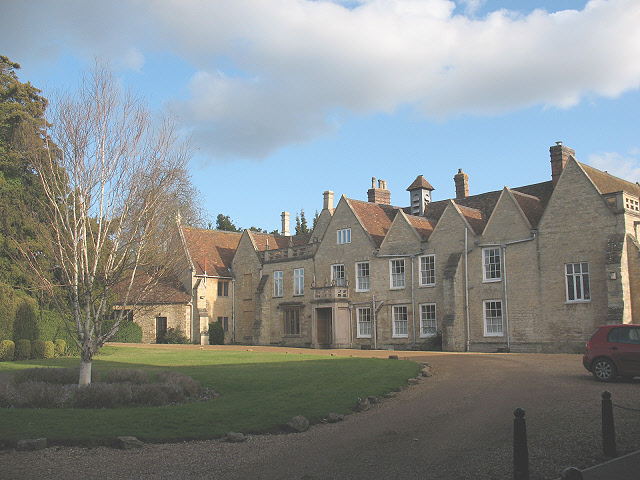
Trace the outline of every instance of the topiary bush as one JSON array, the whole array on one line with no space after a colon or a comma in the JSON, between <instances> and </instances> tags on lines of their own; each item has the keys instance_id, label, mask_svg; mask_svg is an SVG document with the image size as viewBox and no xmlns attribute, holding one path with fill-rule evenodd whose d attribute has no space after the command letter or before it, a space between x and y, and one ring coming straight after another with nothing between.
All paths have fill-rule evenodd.
<instances>
[{"instance_id":1,"label":"topiary bush","mask_svg":"<svg viewBox=\"0 0 640 480\"><path fill-rule=\"evenodd\" d=\"M224 330L222 325L218 322L213 322L209 324L209 341L210 345L224 345Z\"/></svg>"},{"instance_id":2,"label":"topiary bush","mask_svg":"<svg viewBox=\"0 0 640 480\"><path fill-rule=\"evenodd\" d=\"M56 339L54 345L54 355L57 356L63 356L65 355L67 350L67 346L65 340L61 339Z\"/></svg>"},{"instance_id":3,"label":"topiary bush","mask_svg":"<svg viewBox=\"0 0 640 480\"><path fill-rule=\"evenodd\" d=\"M45 358L44 356L45 346L45 342L42 340L33 340L31 343L31 358L36 359L40 359Z\"/></svg>"},{"instance_id":4,"label":"topiary bush","mask_svg":"<svg viewBox=\"0 0 640 480\"><path fill-rule=\"evenodd\" d=\"M20 339L15 344L15 356L16 360L26 360L31 358L31 342L26 339Z\"/></svg>"},{"instance_id":5,"label":"topiary bush","mask_svg":"<svg viewBox=\"0 0 640 480\"><path fill-rule=\"evenodd\" d=\"M55 347L53 342L51 341L45 341L44 344L44 358L47 359L53 358L55 354Z\"/></svg>"},{"instance_id":6,"label":"topiary bush","mask_svg":"<svg viewBox=\"0 0 640 480\"><path fill-rule=\"evenodd\" d=\"M3 340L0 344L0 360L5 361L13 361L15 357L15 343L10 340Z\"/></svg>"}]
</instances>

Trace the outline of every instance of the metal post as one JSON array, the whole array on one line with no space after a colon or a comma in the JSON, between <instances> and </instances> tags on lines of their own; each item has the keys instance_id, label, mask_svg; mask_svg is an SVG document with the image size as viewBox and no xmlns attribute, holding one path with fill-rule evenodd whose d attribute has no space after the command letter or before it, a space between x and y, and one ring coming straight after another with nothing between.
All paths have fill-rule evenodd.
<instances>
[{"instance_id":1,"label":"metal post","mask_svg":"<svg viewBox=\"0 0 640 480\"><path fill-rule=\"evenodd\" d=\"M613 411L611 398L611 394L609 391L605 391L601 394L602 398L602 430L603 452L603 457L617 457Z\"/></svg>"},{"instance_id":2,"label":"metal post","mask_svg":"<svg viewBox=\"0 0 640 480\"><path fill-rule=\"evenodd\" d=\"M513 451L513 463L514 467L513 472L513 476L514 480L529 480L529 466L527 440L526 430L525 411L521 407L514 410L514 428Z\"/></svg>"}]
</instances>

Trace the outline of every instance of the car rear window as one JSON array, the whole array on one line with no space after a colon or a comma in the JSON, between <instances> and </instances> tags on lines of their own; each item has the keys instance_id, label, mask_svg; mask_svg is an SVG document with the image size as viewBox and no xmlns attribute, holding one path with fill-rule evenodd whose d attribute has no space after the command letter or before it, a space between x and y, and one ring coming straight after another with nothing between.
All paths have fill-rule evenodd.
<instances>
[{"instance_id":1,"label":"car rear window","mask_svg":"<svg viewBox=\"0 0 640 480\"><path fill-rule=\"evenodd\" d=\"M636 344L640 344L640 328L634 327L621 327L617 328L613 328L609 333L607 337L607 341L617 343Z\"/></svg>"}]
</instances>

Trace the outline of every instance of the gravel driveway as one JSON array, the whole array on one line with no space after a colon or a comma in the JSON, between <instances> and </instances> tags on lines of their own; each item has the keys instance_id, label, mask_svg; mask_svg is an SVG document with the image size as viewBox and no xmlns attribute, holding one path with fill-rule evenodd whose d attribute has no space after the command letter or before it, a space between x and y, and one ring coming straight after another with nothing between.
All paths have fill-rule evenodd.
<instances>
[{"instance_id":1,"label":"gravel driveway","mask_svg":"<svg viewBox=\"0 0 640 480\"><path fill-rule=\"evenodd\" d=\"M176 478L211 479L440 479L507 479L512 477L513 410L518 406L526 410L531 479L556 479L566 466L587 467L601 462L600 419L601 392L610 390L615 404L640 409L640 381L607 385L595 382L582 366L580 355L411 353L391 352L418 361L426 361L432 366L434 375L364 412L351 415L342 423L317 425L302 434L252 436L246 443L232 444L220 440L161 445L147 445L140 450L124 451L102 447L93 449L56 447L36 452L0 451L0 478L29 479L172 479ZM640 449L640 413L616 408L614 412L619 453L626 453Z\"/></svg>"}]
</instances>

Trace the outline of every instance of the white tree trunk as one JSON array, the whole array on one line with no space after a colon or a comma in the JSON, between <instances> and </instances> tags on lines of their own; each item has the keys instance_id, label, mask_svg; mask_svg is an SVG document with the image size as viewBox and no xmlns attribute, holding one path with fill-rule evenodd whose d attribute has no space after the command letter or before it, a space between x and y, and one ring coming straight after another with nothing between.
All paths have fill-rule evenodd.
<instances>
[{"instance_id":1,"label":"white tree trunk","mask_svg":"<svg viewBox=\"0 0 640 480\"><path fill-rule=\"evenodd\" d=\"M80 366L79 381L79 386L85 386L91 384L92 361L86 361L83 359Z\"/></svg>"}]
</instances>

